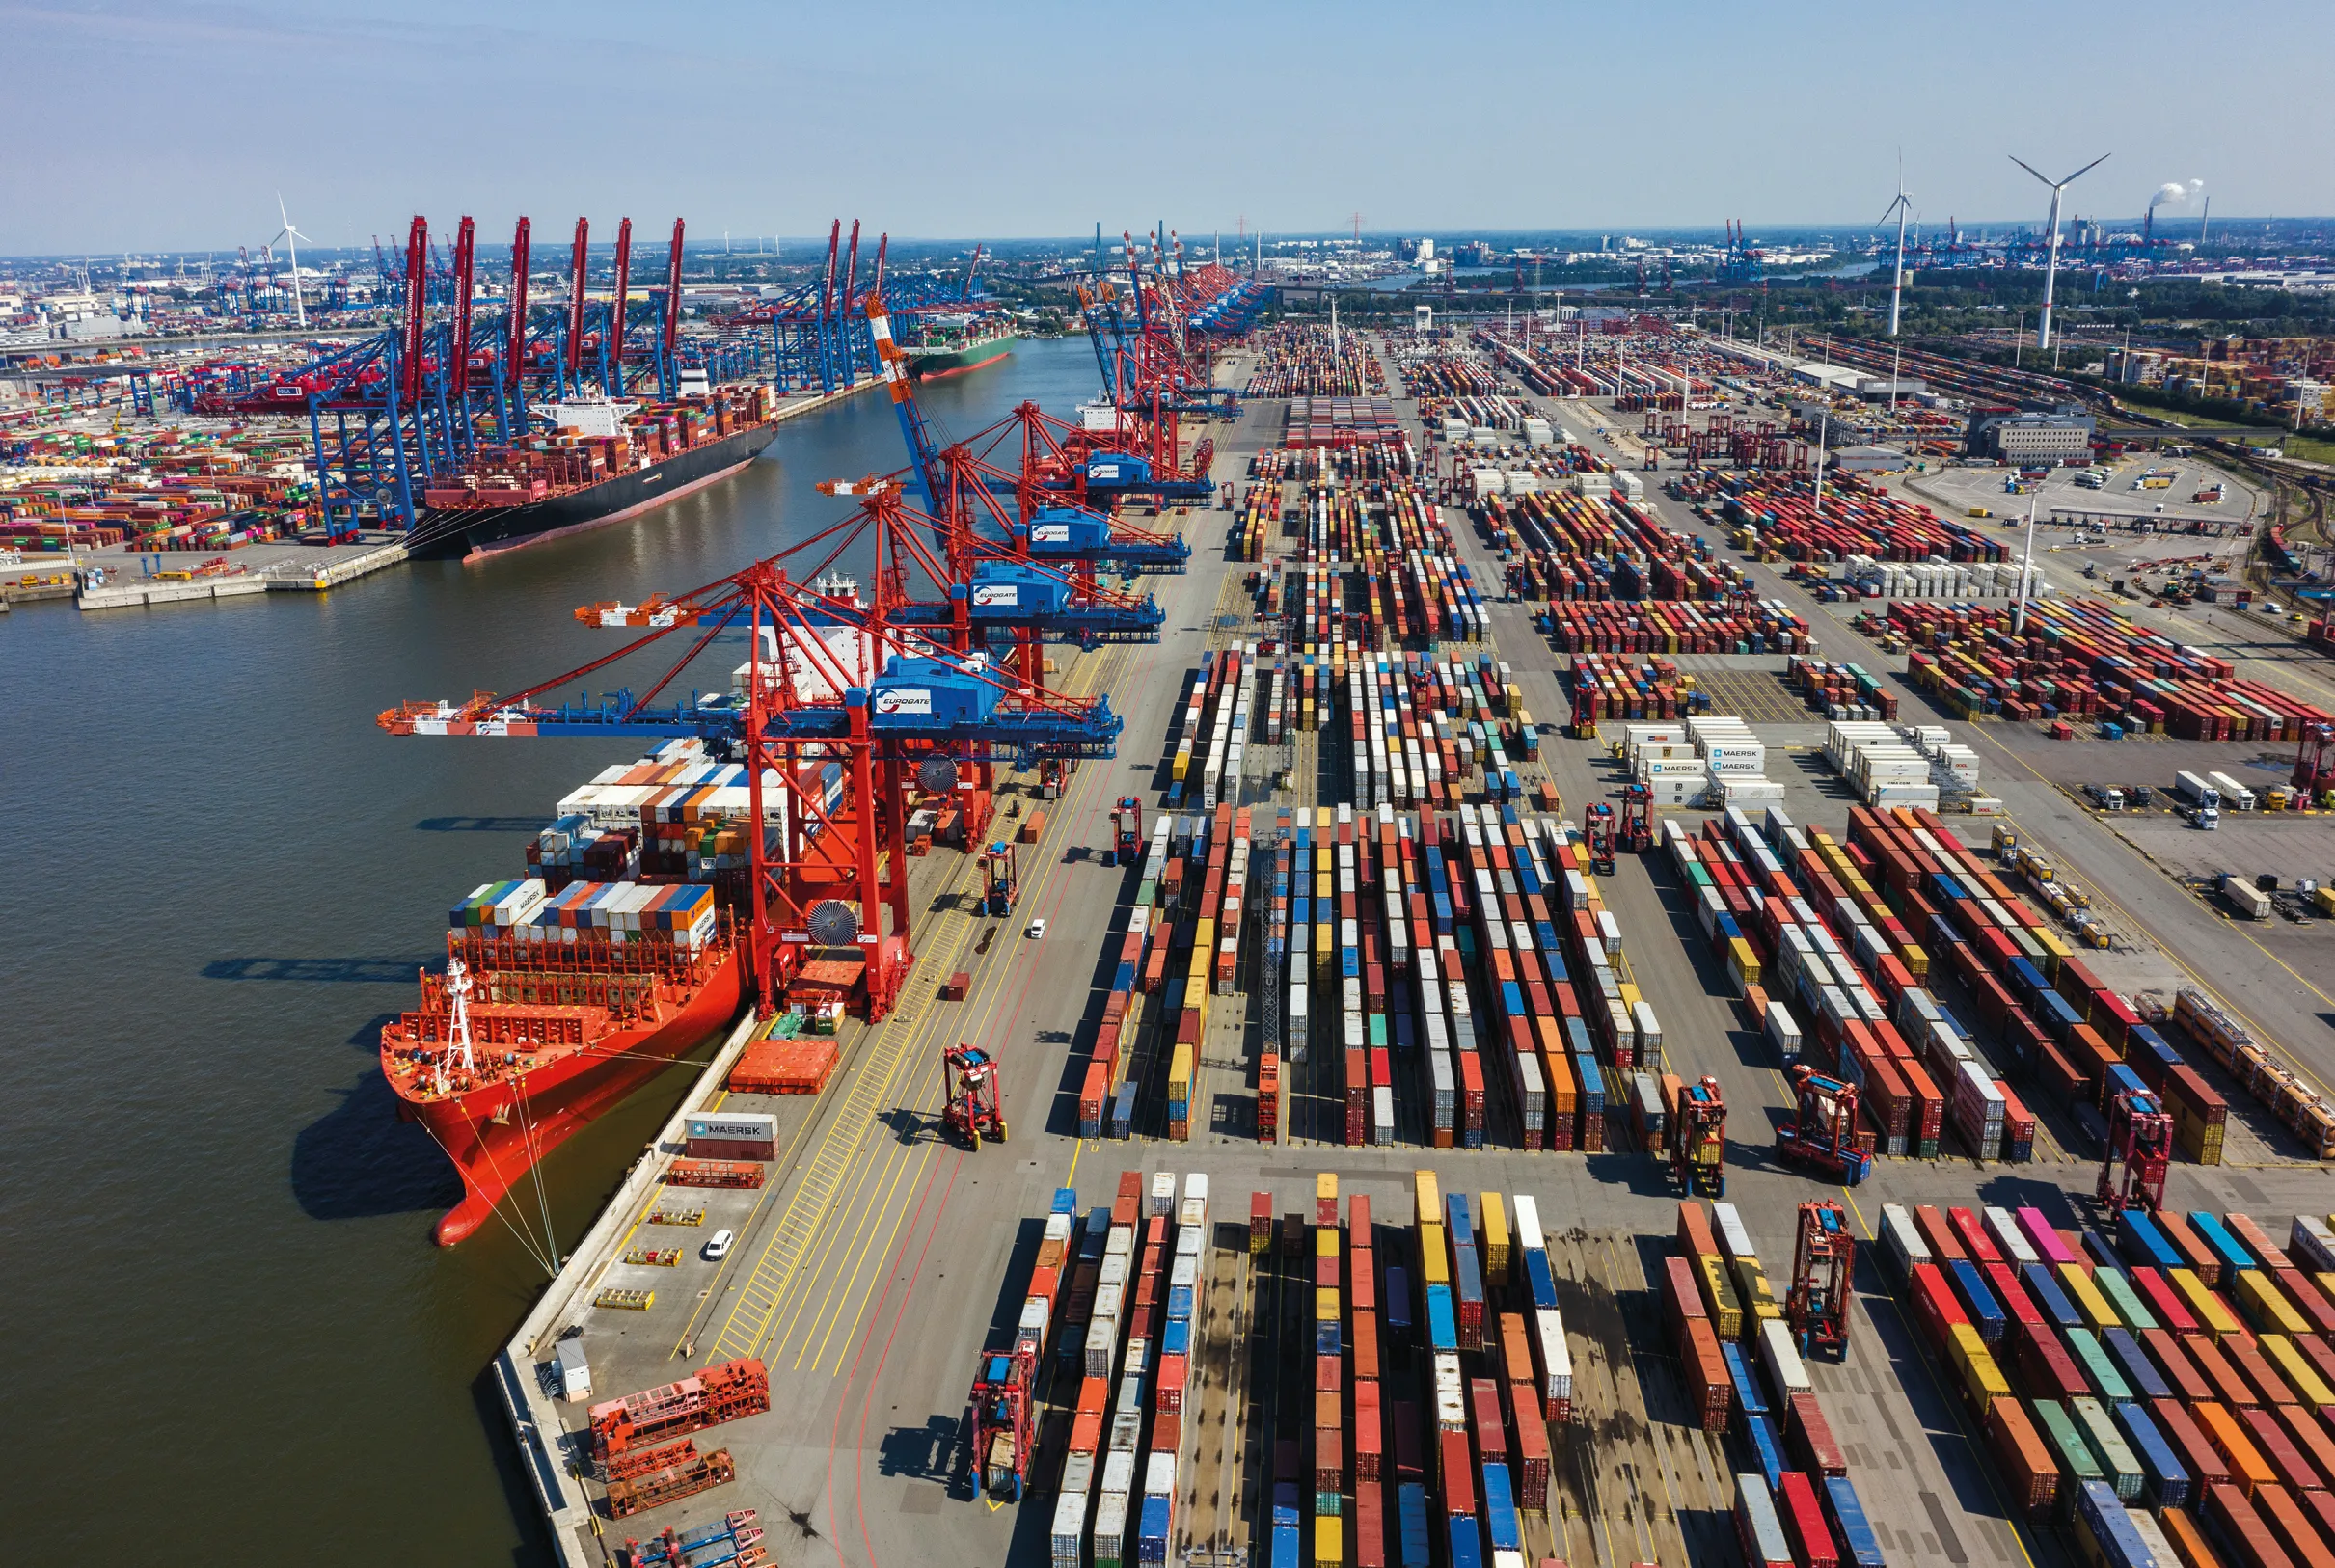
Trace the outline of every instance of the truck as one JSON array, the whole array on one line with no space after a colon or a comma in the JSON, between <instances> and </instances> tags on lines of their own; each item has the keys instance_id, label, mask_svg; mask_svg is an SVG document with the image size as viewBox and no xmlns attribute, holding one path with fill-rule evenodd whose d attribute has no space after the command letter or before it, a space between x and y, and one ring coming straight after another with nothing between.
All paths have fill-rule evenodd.
<instances>
[{"instance_id":1,"label":"truck","mask_svg":"<svg viewBox=\"0 0 2335 1568\"><path fill-rule=\"evenodd\" d=\"M2241 918L2266 921L2272 918L2273 905L2270 895L2257 886L2253 879L2235 873L2225 872L2220 875L2219 891L2225 904Z\"/></svg>"},{"instance_id":2,"label":"truck","mask_svg":"<svg viewBox=\"0 0 2335 1568\"><path fill-rule=\"evenodd\" d=\"M2218 808L2221 803L2220 792L2212 782L2196 773L2185 770L2176 773L2175 794L2195 809Z\"/></svg>"},{"instance_id":3,"label":"truck","mask_svg":"<svg viewBox=\"0 0 2335 1568\"><path fill-rule=\"evenodd\" d=\"M2247 786L2225 773L2216 771L2207 774L2208 781L2218 791L2221 803L2231 809L2241 812L2249 812L2258 808L2256 794Z\"/></svg>"}]
</instances>

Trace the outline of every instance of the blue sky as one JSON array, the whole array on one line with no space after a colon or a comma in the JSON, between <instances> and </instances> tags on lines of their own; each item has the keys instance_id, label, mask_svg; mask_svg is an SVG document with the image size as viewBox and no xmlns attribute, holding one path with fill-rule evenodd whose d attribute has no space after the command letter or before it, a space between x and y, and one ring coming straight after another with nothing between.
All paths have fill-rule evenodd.
<instances>
[{"instance_id":1,"label":"blue sky","mask_svg":"<svg viewBox=\"0 0 2335 1568\"><path fill-rule=\"evenodd\" d=\"M9 108L0 137L0 253L255 246L272 235L278 188L304 230L325 244L367 243L420 210L444 227L466 211L498 235L520 211L558 230L583 211L599 230L626 213L653 228L681 212L693 236L822 233L835 214L906 235L972 237L1117 231L1162 218L1186 233L1342 229L1358 209L1369 231L1801 223L1867 226L1893 191L1897 147L1923 223L2040 220L2048 199L2004 154L2060 173L2113 151L2073 193L2071 211L2129 217L2166 180L2204 179L2216 216L2335 214L2335 23L2319 4L1887 7L1445 3L1075 5L659 5L238 0L0 0Z\"/></svg>"}]
</instances>

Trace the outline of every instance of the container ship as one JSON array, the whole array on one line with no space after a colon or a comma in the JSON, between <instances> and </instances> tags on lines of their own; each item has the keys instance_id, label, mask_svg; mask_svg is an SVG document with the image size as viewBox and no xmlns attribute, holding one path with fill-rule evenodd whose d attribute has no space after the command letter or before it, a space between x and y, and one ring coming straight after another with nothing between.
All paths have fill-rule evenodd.
<instances>
[{"instance_id":1,"label":"container ship","mask_svg":"<svg viewBox=\"0 0 2335 1568\"><path fill-rule=\"evenodd\" d=\"M909 350L910 375L917 379L939 379L985 367L1006 358L1019 343L1019 336L1012 331L968 325L955 337L942 336Z\"/></svg>"},{"instance_id":2,"label":"container ship","mask_svg":"<svg viewBox=\"0 0 2335 1568\"><path fill-rule=\"evenodd\" d=\"M450 909L446 971L421 975L421 1005L382 1028L379 1060L404 1119L421 1122L461 1174L465 1195L435 1226L435 1240L447 1246L468 1237L548 1152L731 1021L742 1004L744 961L731 912L747 897L749 789L744 767L708 760L699 742L680 741L635 764L610 768L560 802L559 814L528 848L527 877L481 885ZM816 795L831 814L844 796L840 764L818 759L800 766L791 788L765 774L765 830L781 833L793 801Z\"/></svg>"},{"instance_id":3,"label":"container ship","mask_svg":"<svg viewBox=\"0 0 2335 1568\"><path fill-rule=\"evenodd\" d=\"M540 410L554 420L555 434L516 446L483 450L460 474L437 476L422 492L423 510L408 547L414 558L483 558L494 554L634 518L727 476L753 461L775 438L771 389L762 386L693 389L685 373L681 402L654 404L595 398L547 405Z\"/></svg>"}]
</instances>

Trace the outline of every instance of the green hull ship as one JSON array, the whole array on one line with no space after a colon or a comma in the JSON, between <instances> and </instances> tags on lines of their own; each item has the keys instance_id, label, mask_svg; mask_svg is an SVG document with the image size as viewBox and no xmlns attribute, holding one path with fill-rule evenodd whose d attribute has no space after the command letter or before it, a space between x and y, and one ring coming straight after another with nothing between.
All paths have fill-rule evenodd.
<instances>
[{"instance_id":1,"label":"green hull ship","mask_svg":"<svg viewBox=\"0 0 2335 1568\"><path fill-rule=\"evenodd\" d=\"M998 362L1010 354L1018 343L1018 336L1011 332L994 336L910 349L910 368L911 376L918 379L936 379L968 372Z\"/></svg>"}]
</instances>

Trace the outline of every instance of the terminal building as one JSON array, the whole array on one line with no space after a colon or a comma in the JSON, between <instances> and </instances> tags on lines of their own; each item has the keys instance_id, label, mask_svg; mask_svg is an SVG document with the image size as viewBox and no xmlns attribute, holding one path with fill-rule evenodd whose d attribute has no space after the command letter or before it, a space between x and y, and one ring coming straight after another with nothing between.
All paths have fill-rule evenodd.
<instances>
[{"instance_id":1,"label":"terminal building","mask_svg":"<svg viewBox=\"0 0 2335 1568\"><path fill-rule=\"evenodd\" d=\"M2095 418L2079 406L2062 404L2015 410L1982 409L1973 412L1966 435L1966 453L1972 456L1992 457L2004 462L2058 462L2089 455L2095 427Z\"/></svg>"}]
</instances>

